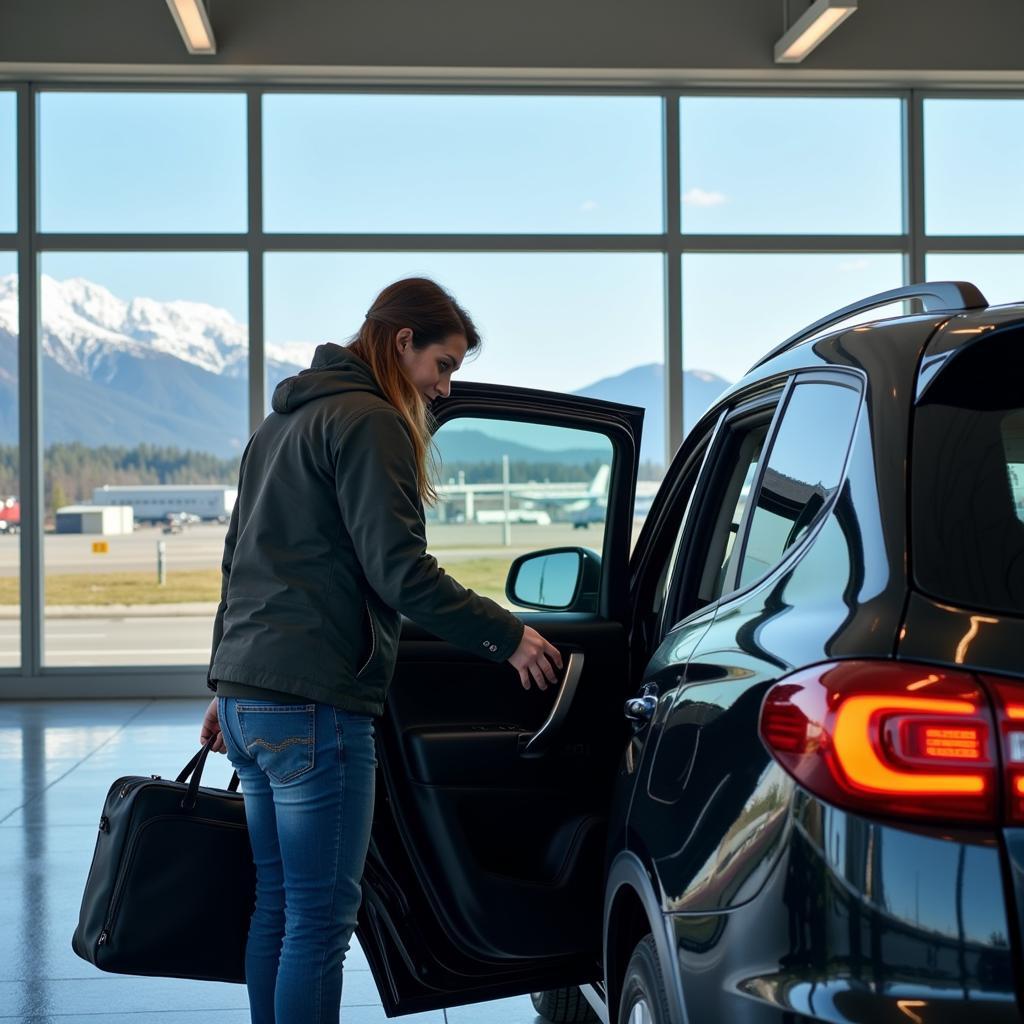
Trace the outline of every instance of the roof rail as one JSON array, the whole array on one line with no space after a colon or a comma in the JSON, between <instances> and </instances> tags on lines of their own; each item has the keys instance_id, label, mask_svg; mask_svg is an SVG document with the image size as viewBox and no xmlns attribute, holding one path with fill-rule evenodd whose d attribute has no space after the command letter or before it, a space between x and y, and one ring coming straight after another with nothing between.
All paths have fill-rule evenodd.
<instances>
[{"instance_id":1,"label":"roof rail","mask_svg":"<svg viewBox=\"0 0 1024 1024\"><path fill-rule=\"evenodd\" d=\"M920 299L925 312L949 311L958 312L989 306L988 301L978 288L969 282L951 281L914 284L882 292L857 301L829 314L797 332L755 363L753 369L812 336L859 313L900 300Z\"/></svg>"}]
</instances>

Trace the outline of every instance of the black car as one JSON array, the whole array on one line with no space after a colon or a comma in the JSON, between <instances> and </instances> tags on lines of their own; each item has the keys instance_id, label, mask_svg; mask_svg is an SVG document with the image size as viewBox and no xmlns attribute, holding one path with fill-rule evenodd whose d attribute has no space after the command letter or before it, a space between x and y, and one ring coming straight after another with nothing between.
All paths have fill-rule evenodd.
<instances>
[{"instance_id":1,"label":"black car","mask_svg":"<svg viewBox=\"0 0 1024 1024\"><path fill-rule=\"evenodd\" d=\"M358 933L389 1016L528 992L547 1019L624 1023L1019 1021L1024 889L1024 304L992 308L972 285L940 282L876 295L820 321L771 352L706 413L676 453L630 557L629 544L641 420L638 409L548 393L475 385L455 388L440 417L499 417L597 431L613 449L603 550L534 551L513 565L507 588L527 620L563 650L568 667L559 689L522 691L508 666L484 664L406 622L388 709L378 728L379 790ZM924 310L864 324L855 315L898 300Z\"/></svg>"}]
</instances>

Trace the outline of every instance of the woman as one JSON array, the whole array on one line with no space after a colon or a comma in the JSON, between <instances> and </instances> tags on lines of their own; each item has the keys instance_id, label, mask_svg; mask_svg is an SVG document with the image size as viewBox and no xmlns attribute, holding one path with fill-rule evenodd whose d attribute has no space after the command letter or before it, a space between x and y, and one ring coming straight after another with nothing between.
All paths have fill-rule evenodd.
<instances>
[{"instance_id":1,"label":"woman","mask_svg":"<svg viewBox=\"0 0 1024 1024\"><path fill-rule=\"evenodd\" d=\"M553 683L562 657L542 636L495 603L459 586L426 552L423 503L435 497L428 474L431 401L449 394L451 377L480 339L467 313L439 285L424 279L406 279L385 288L349 346L319 345L309 368L277 385L272 413L256 430L242 457L237 498L225 542L221 599L215 622L209 686L217 692L204 717L200 739L227 753L241 779L257 875L257 898L246 951L246 974L253 1024L327 1024L339 1018L343 960L354 928L373 808L374 760L373 718L381 713L395 662L402 613L439 636L494 661L509 660L525 688Z\"/></svg>"}]
</instances>

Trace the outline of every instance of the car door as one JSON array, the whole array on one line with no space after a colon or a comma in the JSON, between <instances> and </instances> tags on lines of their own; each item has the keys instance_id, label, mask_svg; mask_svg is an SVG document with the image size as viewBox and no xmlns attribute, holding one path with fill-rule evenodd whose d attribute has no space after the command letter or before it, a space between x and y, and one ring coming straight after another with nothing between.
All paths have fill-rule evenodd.
<instances>
[{"instance_id":1,"label":"car door","mask_svg":"<svg viewBox=\"0 0 1024 1024\"><path fill-rule=\"evenodd\" d=\"M405 622L385 713L377 724L378 792L358 932L388 1016L596 980L599 976L604 844L612 782L625 737L621 706L630 689L625 621L628 615L628 557L643 410L607 402L516 388L460 383L439 409L436 439L442 455L438 504L427 526L432 549L454 544L439 560L457 578L486 592L497 584L485 574L522 548L596 544L601 561L596 590L575 610L522 612L520 617L562 650L567 678L556 688L524 690L510 665L487 662ZM592 525L603 503L603 530Z\"/></svg>"},{"instance_id":2,"label":"car door","mask_svg":"<svg viewBox=\"0 0 1024 1024\"><path fill-rule=\"evenodd\" d=\"M759 454L750 462L749 497L740 515L723 516L713 502L704 511L712 525L711 544L698 540L690 556L692 570L704 566L693 592L684 581L680 597L686 607L700 606L702 594L716 603L684 620L703 623L667 698L661 740L649 753L641 779L647 799L636 799L629 829L641 838L646 856L662 887L665 911L701 914L726 910L752 897L767 876L777 850L791 783L761 744L756 723L766 685L798 665L824 660L849 622L863 572L860 540L852 495L862 475L847 471L847 458L862 408L861 381L854 373L796 375L776 402L772 419L735 419L738 431L760 431ZM713 524L728 521L735 537L730 557L719 559ZM730 494L725 494L724 510L734 507ZM868 500L857 500L862 511L871 508Z\"/></svg>"}]
</instances>

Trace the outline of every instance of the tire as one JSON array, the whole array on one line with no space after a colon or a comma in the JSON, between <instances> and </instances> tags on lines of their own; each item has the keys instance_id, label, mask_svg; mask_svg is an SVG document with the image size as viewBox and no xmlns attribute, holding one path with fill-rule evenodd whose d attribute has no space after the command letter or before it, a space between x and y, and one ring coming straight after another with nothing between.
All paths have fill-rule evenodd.
<instances>
[{"instance_id":1,"label":"tire","mask_svg":"<svg viewBox=\"0 0 1024 1024\"><path fill-rule=\"evenodd\" d=\"M530 997L534 1008L538 1014L551 1024L580 1024L597 1021L597 1017L578 987L572 987L532 993Z\"/></svg>"},{"instance_id":2,"label":"tire","mask_svg":"<svg viewBox=\"0 0 1024 1024\"><path fill-rule=\"evenodd\" d=\"M670 1014L664 981L653 937L647 934L636 946L629 962L623 982L617 1024L671 1024Z\"/></svg>"}]
</instances>

